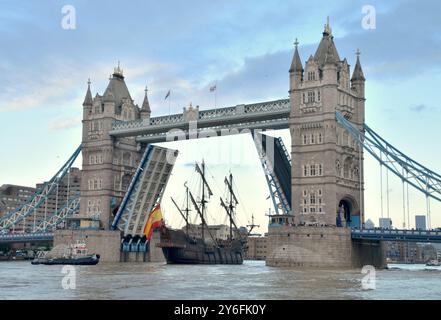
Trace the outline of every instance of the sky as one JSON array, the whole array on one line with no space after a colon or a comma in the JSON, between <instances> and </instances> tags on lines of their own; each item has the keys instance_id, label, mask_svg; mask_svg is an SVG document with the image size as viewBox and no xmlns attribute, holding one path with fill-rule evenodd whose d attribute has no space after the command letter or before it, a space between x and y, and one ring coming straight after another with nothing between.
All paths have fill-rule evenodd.
<instances>
[{"instance_id":1,"label":"sky","mask_svg":"<svg viewBox=\"0 0 441 320\"><path fill-rule=\"evenodd\" d=\"M438 17L441 7L439 1L299 1L125 1L20 1L0 0L0 38L2 42L0 53L0 185L6 183L32 186L51 177L81 142L82 101L90 78L93 95L104 92L110 75L119 60L133 99L141 106L146 84L149 89L149 98L153 116L179 112L190 103L204 109L214 108L215 97L208 89L216 83L216 107L231 106L288 97L288 72L293 52L293 42L298 38L302 63L316 50L328 15L339 55L354 66L356 49L360 49L362 66L366 79L366 123L404 153L436 172L441 172L440 130L441 110L437 89L441 86L441 36ZM183 201L183 182L195 180L193 162L205 158L216 194L210 201L209 216L216 222L223 222L225 216L219 207L218 199L224 192L223 178L231 169L240 197L237 212L240 224L245 225L255 216L260 232L266 231L268 208L272 206L268 199L268 189L251 139L245 135L231 137L210 138L210 143L191 141L168 145L181 151L163 200L166 219L175 225L182 224L168 197L174 196L179 203ZM378 225L378 217L387 215L385 196L381 213L380 170L378 164L366 154L365 169L365 215ZM402 183L389 174L390 216L396 226L403 226ZM413 215L426 212L425 197L411 189L410 198L411 228L414 224ZM365 29L362 24L365 4L375 8L375 29ZM70 4L75 10L75 29L64 29L62 23L66 15L61 9ZM441 205L431 201L432 227L441 226ZM290 145L289 131L283 130L273 133L283 138L286 146ZM172 93L168 101L163 98L169 89Z\"/></svg>"}]
</instances>

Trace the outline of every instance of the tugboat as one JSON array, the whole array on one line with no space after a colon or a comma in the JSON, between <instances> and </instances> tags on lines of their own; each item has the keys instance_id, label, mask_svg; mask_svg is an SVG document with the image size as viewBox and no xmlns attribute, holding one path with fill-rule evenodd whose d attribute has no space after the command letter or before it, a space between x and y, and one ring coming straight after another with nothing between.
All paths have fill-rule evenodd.
<instances>
[{"instance_id":1,"label":"tugboat","mask_svg":"<svg viewBox=\"0 0 441 320\"><path fill-rule=\"evenodd\" d=\"M62 245L55 247L52 251L48 252L39 252L34 260L32 260L31 264L36 265L42 264L45 265L94 265L98 264L100 258L100 254L88 254L88 250L85 243L81 241L77 240L77 242L68 246Z\"/></svg>"},{"instance_id":2,"label":"tugboat","mask_svg":"<svg viewBox=\"0 0 441 320\"><path fill-rule=\"evenodd\" d=\"M435 259L434 260L430 260L430 261L426 263L426 266L441 266L441 262L440 264L439 260Z\"/></svg>"},{"instance_id":3,"label":"tugboat","mask_svg":"<svg viewBox=\"0 0 441 320\"><path fill-rule=\"evenodd\" d=\"M172 197L171 199L186 223L185 231L172 229L168 227L163 223L160 227L160 241L156 246L161 247L168 264L242 264L244 252L246 248L246 237L242 237L233 219L234 210L238 202L233 190L233 177L231 173L229 179L225 178L225 184L227 185L229 194L229 200L225 201L220 197L221 205L225 210L229 218L230 225L229 232L229 237L226 239L216 239L211 232L206 220L206 191L209 197L213 195L205 177L205 164L202 160L201 168L196 162L196 171L200 175L202 184L201 188L202 192L198 205L193 195L186 184L186 209L181 210ZM190 235L189 228L189 200L191 201L201 221L201 237L199 238ZM208 232L208 238L205 237Z\"/></svg>"}]
</instances>

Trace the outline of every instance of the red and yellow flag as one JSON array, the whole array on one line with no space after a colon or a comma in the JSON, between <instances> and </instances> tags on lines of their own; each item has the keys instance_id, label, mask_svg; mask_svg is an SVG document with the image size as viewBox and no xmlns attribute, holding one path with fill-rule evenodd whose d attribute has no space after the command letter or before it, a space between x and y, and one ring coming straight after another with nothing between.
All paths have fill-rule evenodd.
<instances>
[{"instance_id":1,"label":"red and yellow flag","mask_svg":"<svg viewBox=\"0 0 441 320\"><path fill-rule=\"evenodd\" d=\"M160 204L158 204L152 211L149 216L146 223L143 233L146 235L147 241L149 241L151 237L153 231L161 226L163 220L162 213L160 208Z\"/></svg>"}]
</instances>

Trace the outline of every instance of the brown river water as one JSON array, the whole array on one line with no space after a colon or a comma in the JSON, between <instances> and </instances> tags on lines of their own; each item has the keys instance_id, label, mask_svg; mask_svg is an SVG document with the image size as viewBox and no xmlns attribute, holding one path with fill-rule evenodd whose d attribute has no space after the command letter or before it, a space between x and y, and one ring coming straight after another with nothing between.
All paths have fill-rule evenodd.
<instances>
[{"instance_id":1,"label":"brown river water","mask_svg":"<svg viewBox=\"0 0 441 320\"><path fill-rule=\"evenodd\" d=\"M199 300L212 299L441 299L441 267L427 267L423 265L390 265L391 269L375 271L375 289L367 289L363 287L362 280L366 275L357 270L303 270L269 267L262 261L245 261L243 265L167 265L163 263L125 263L109 264L101 263L95 266L75 266L72 280L75 284L75 288L63 289L63 279L66 275L60 266L31 265L29 261L12 261L0 263L0 299L195 299Z\"/></svg>"}]
</instances>

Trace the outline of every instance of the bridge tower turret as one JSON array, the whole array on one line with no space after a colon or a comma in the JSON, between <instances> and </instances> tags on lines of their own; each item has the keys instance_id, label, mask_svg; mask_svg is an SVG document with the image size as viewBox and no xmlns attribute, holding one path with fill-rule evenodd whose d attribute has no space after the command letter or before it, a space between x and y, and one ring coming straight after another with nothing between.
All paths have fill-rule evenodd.
<instances>
[{"instance_id":1,"label":"bridge tower turret","mask_svg":"<svg viewBox=\"0 0 441 320\"><path fill-rule=\"evenodd\" d=\"M360 226L360 213L363 201L362 151L355 142L336 121L334 112L339 111L348 119L361 128L364 122L364 78L358 57L353 76L350 81L350 67L346 59L341 60L336 48L329 20L324 29L322 38L314 56L310 56L305 65L305 69L299 81L301 63L298 57L297 45L290 71L290 100L291 104L290 127L292 143L292 207L296 224L327 226Z\"/></svg>"},{"instance_id":2,"label":"bridge tower turret","mask_svg":"<svg viewBox=\"0 0 441 320\"><path fill-rule=\"evenodd\" d=\"M145 94L144 98L140 112L140 118L144 120L149 121L151 113L151 111L148 98L148 90L147 85L145 89Z\"/></svg>"},{"instance_id":3,"label":"bridge tower turret","mask_svg":"<svg viewBox=\"0 0 441 320\"><path fill-rule=\"evenodd\" d=\"M109 134L114 121L128 121L140 118L140 111L133 101L124 80L123 71L118 64L111 76L107 87L102 97L98 94L92 99L89 81L87 91L83 106L82 161L83 161L82 170L80 213L80 217L99 217L101 228L108 229L118 205L127 189L140 158L139 150L134 137L113 139Z\"/></svg>"},{"instance_id":4,"label":"bridge tower turret","mask_svg":"<svg viewBox=\"0 0 441 320\"><path fill-rule=\"evenodd\" d=\"M289 72L290 76L290 89L289 93L291 94L295 90L300 88L303 78L303 68L298 50L298 46L299 42L298 43L297 37L294 43L295 47L295 51L293 57L293 58Z\"/></svg>"}]
</instances>

